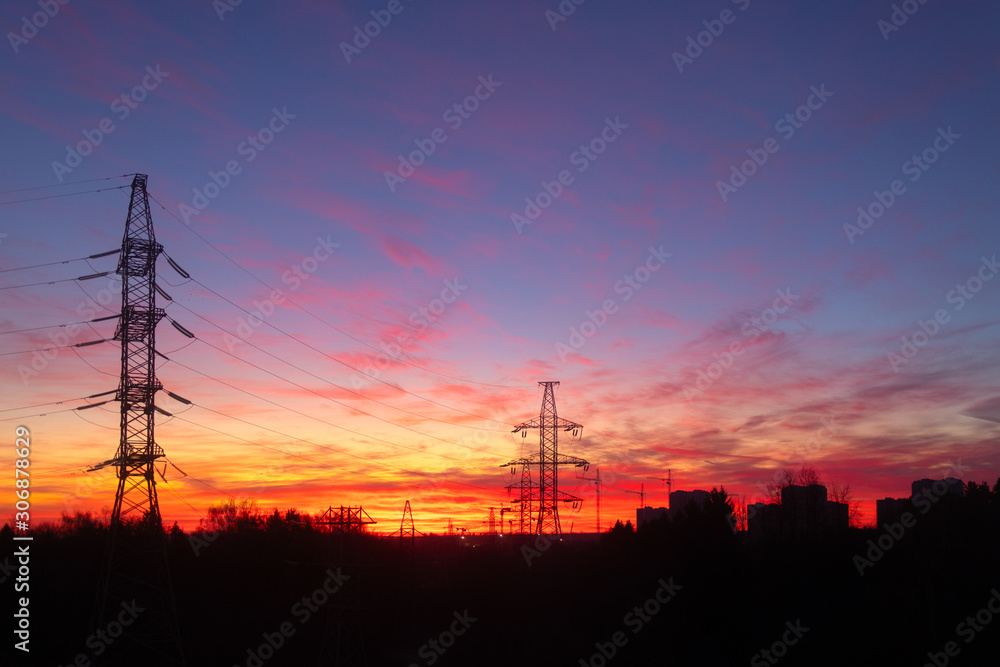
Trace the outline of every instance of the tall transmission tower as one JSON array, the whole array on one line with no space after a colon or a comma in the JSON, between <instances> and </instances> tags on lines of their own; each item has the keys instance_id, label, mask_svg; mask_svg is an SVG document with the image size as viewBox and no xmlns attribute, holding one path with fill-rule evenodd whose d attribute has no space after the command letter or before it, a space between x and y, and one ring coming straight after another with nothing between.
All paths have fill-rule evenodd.
<instances>
[{"instance_id":1,"label":"tall transmission tower","mask_svg":"<svg viewBox=\"0 0 1000 667\"><path fill-rule=\"evenodd\" d=\"M155 485L155 461L165 455L154 439L154 394L163 387L156 378L154 361L156 324L165 316L164 310L155 307L155 271L156 259L163 249L155 240L146 189L146 176L141 174L134 177L130 205L117 272L122 276L122 298L121 313L114 339L121 342L121 378L116 398L121 404L121 434L119 447L114 462L118 470L118 487L111 517L112 523L120 523L130 515L138 516L153 526L161 527L161 519Z\"/></svg>"},{"instance_id":2,"label":"tall transmission tower","mask_svg":"<svg viewBox=\"0 0 1000 667\"><path fill-rule=\"evenodd\" d=\"M512 432L522 432L522 437L526 437L528 429L539 429L539 453L537 458L514 460L500 467L519 465L539 467L538 499L538 511L533 532L538 535L545 534L562 535L557 506L561 502L581 503L582 499L558 490L558 466L563 465L572 465L589 469L589 462L580 458L558 454L558 431L572 431L575 436L583 429L582 425L558 417L554 394L554 390L560 383L556 381L544 381L539 383L544 389L541 409L538 418L519 424Z\"/></svg>"},{"instance_id":3,"label":"tall transmission tower","mask_svg":"<svg viewBox=\"0 0 1000 667\"><path fill-rule=\"evenodd\" d=\"M156 307L156 261L163 248L155 239L146 188L147 175L136 174L132 183L130 203L117 271L122 276L122 300L120 316L114 339L121 342L121 376L115 399L121 403L120 440L115 457L102 465L113 465L117 471L118 483L110 523L110 541L97 622L100 628L121 614L123 607L134 601L145 610L115 644L112 652L134 664L155 665L184 665L155 480L155 463L165 455L154 439L154 395L162 387L155 375L155 329L165 310Z\"/></svg>"}]
</instances>

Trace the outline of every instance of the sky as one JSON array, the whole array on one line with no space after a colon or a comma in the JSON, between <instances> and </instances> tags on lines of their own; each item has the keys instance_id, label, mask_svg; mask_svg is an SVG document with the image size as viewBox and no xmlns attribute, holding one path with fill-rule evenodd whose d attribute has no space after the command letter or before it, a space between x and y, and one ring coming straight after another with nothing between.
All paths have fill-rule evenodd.
<instances>
[{"instance_id":1,"label":"sky","mask_svg":"<svg viewBox=\"0 0 1000 667\"><path fill-rule=\"evenodd\" d=\"M250 497L263 509L362 505L386 533L396 530L407 499L420 532L441 532L447 524L481 531L490 509L509 503L510 459L537 453L537 430L522 438L512 427L539 415L543 381L556 381L559 416L584 425L581 434L561 433L559 452L586 459L602 476L602 526L634 517L642 488L647 506L666 506L668 470L675 490L721 487L751 503L780 470L811 466L827 484L848 485L869 524L878 498L908 496L911 480L950 475L993 483L1000 475L999 268L997 7L973 2L714 3L517 0L501 3L399 1L270 3L184 2L144 7L14 1L0 7L0 138L0 335L5 425L30 429L33 518L111 507L116 481L112 469L84 472L115 455L119 404L86 397L116 389L121 364L114 319L67 326L120 312L120 281L75 278L116 269L117 255L60 263L116 249L124 233L132 173L146 174L156 240L165 247L156 267L166 313L156 332L158 380L156 438L170 463L157 487L164 521L193 528L213 503ZM595 530L596 486L579 468L562 468L559 487L585 501L561 510L563 531Z\"/></svg>"}]
</instances>

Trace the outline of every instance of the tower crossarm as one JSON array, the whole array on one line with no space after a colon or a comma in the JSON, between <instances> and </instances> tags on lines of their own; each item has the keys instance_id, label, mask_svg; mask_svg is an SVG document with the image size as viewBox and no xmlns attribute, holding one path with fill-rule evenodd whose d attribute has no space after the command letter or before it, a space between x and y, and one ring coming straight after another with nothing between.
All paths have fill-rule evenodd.
<instances>
[{"instance_id":1,"label":"tower crossarm","mask_svg":"<svg viewBox=\"0 0 1000 667\"><path fill-rule=\"evenodd\" d=\"M582 430L583 425L558 417L554 421L553 426L557 429L565 431ZM542 427L541 420L536 418L522 423L516 426L511 433L516 433L524 430L533 429L537 429Z\"/></svg>"}]
</instances>

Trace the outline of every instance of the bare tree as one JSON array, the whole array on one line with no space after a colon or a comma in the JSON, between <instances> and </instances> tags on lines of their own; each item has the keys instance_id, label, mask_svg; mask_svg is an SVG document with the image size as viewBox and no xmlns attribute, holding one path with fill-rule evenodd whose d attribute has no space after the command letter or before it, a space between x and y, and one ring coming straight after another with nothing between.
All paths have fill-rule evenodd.
<instances>
[{"instance_id":1,"label":"bare tree","mask_svg":"<svg viewBox=\"0 0 1000 667\"><path fill-rule=\"evenodd\" d=\"M255 499L244 498L238 501L231 499L216 505L209 506L207 513L208 517L206 522L211 529L224 531L244 530L257 527L263 522Z\"/></svg>"},{"instance_id":2,"label":"bare tree","mask_svg":"<svg viewBox=\"0 0 1000 667\"><path fill-rule=\"evenodd\" d=\"M775 474L773 478L767 481L765 488L769 503L776 504L781 504L781 490L786 487L795 483L795 474L787 469L783 470Z\"/></svg>"},{"instance_id":3,"label":"bare tree","mask_svg":"<svg viewBox=\"0 0 1000 667\"><path fill-rule=\"evenodd\" d=\"M821 484L821 478L818 472L812 467L803 466L796 472L788 469L784 469L777 474L765 484L765 490L769 502L773 504L781 504L781 492L783 488L793 485L800 485Z\"/></svg>"},{"instance_id":4,"label":"bare tree","mask_svg":"<svg viewBox=\"0 0 1000 667\"><path fill-rule=\"evenodd\" d=\"M796 478L796 483L800 485L822 484L822 483L819 473L811 466L808 467L803 465L798 472Z\"/></svg>"},{"instance_id":5,"label":"bare tree","mask_svg":"<svg viewBox=\"0 0 1000 667\"><path fill-rule=\"evenodd\" d=\"M849 484L841 486L836 483L832 483L829 489L829 499L834 502L845 503L848 507L849 525L852 527L858 527L860 516L860 501L855 501Z\"/></svg>"}]
</instances>

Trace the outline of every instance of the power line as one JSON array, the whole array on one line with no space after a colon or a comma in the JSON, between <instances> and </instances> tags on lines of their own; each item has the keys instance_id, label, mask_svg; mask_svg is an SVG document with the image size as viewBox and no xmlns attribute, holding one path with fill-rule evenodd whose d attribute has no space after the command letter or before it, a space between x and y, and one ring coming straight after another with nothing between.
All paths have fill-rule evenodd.
<instances>
[{"instance_id":1,"label":"power line","mask_svg":"<svg viewBox=\"0 0 1000 667\"><path fill-rule=\"evenodd\" d=\"M527 388L531 385L508 385L480 382L452 376L417 365L405 359L389 355L382 350L367 342L358 338L328 322L290 298L286 296L285 300L321 323L356 342L379 352L384 353L391 358L424 371L456 381L500 388ZM186 224L153 196L149 195L150 199L157 203L166 213L235 266L259 283L273 292L277 291L276 289L245 268L195 230L188 224Z\"/></svg>"},{"instance_id":2,"label":"power line","mask_svg":"<svg viewBox=\"0 0 1000 667\"><path fill-rule=\"evenodd\" d=\"M78 261L85 261L90 259L94 259L120 253L120 249L115 249L115 250L67 260L39 264L28 266L18 267L0 270L0 273L31 269L70 263Z\"/></svg>"},{"instance_id":3,"label":"power line","mask_svg":"<svg viewBox=\"0 0 1000 667\"><path fill-rule=\"evenodd\" d=\"M0 287L0 290L6 290L45 285L49 285L66 282L77 281L81 278L67 278L65 279L58 279L56 280L39 282L27 284L16 285Z\"/></svg>"},{"instance_id":4,"label":"power line","mask_svg":"<svg viewBox=\"0 0 1000 667\"><path fill-rule=\"evenodd\" d=\"M183 476L191 479L212 489L230 497L231 498L236 498L232 494L211 484L180 469L173 461L166 457L166 461L175 469L180 472Z\"/></svg>"},{"instance_id":5,"label":"power line","mask_svg":"<svg viewBox=\"0 0 1000 667\"><path fill-rule=\"evenodd\" d=\"M268 431L289 439L303 442L311 446L358 459L370 464L432 479L439 480L451 484L494 493L494 489L465 483L438 476L433 477L429 474L374 460L363 456L340 450L263 426L254 423L225 413L200 406L197 406L207 410L263 430ZM176 417L176 419L213 432L225 436L296 458L302 459L323 467L336 469L336 466L272 447L204 425L182 417ZM362 471L353 472L369 477L375 477ZM384 481L380 477L378 481Z\"/></svg>"},{"instance_id":6,"label":"power line","mask_svg":"<svg viewBox=\"0 0 1000 667\"><path fill-rule=\"evenodd\" d=\"M99 340L69 345L36 349L32 350L25 350L13 352L6 352L0 353L0 356L4 356L26 354L37 352L45 352L51 350L85 347L102 343L109 341L107 339Z\"/></svg>"},{"instance_id":7,"label":"power line","mask_svg":"<svg viewBox=\"0 0 1000 667\"><path fill-rule=\"evenodd\" d=\"M28 332L53 328L59 328L85 324L117 318L120 315L116 314L112 316L97 318L90 320L81 321L62 324L50 325L0 332L0 335L18 333Z\"/></svg>"},{"instance_id":8,"label":"power line","mask_svg":"<svg viewBox=\"0 0 1000 667\"><path fill-rule=\"evenodd\" d=\"M112 190L118 190L131 186L127 185L122 185L122 186L103 188L93 190L47 196L25 199L0 202L0 205L7 205L17 203L21 203L49 199L65 197L83 194L95 193Z\"/></svg>"},{"instance_id":9,"label":"power line","mask_svg":"<svg viewBox=\"0 0 1000 667\"><path fill-rule=\"evenodd\" d=\"M30 187L4 191L0 191L0 194L7 194L30 191L42 189L46 189L76 185L94 182L103 181L132 176L135 174L124 174L122 175L76 181L71 181L58 184Z\"/></svg>"},{"instance_id":10,"label":"power line","mask_svg":"<svg viewBox=\"0 0 1000 667\"><path fill-rule=\"evenodd\" d=\"M5 412L22 410L51 405L60 405L65 403L84 400L96 397L100 395L91 395L91 396L69 399L65 399L61 401L57 401L12 408L0 409L0 412Z\"/></svg>"},{"instance_id":11,"label":"power line","mask_svg":"<svg viewBox=\"0 0 1000 667\"><path fill-rule=\"evenodd\" d=\"M333 356L292 335L273 324L258 317L262 323L303 346L341 365L369 378L410 395L443 408L447 409L479 419L489 420L481 415L477 415L439 402L403 388L398 385L379 378ZM253 316L250 312L196 279L192 278L195 283L246 314Z\"/></svg>"},{"instance_id":12,"label":"power line","mask_svg":"<svg viewBox=\"0 0 1000 667\"><path fill-rule=\"evenodd\" d=\"M279 403L193 368L174 359L169 359L174 363L190 371L265 402L307 418L315 420L328 426L342 430L365 439L377 441L395 447L455 460L461 460L441 454L434 453L403 445L379 438L375 436L370 436L360 432L316 417ZM433 439L439 440L448 444L465 448L492 456L500 456L491 452L456 443L449 442L433 436L424 436ZM205 406L199 406L206 410Z\"/></svg>"},{"instance_id":13,"label":"power line","mask_svg":"<svg viewBox=\"0 0 1000 667\"><path fill-rule=\"evenodd\" d=\"M292 363L265 349L251 343L245 339L239 338L240 342L245 342L251 347L325 383L363 399L372 401L380 405L428 420L446 424L451 426L475 429L480 427L464 424L458 424L425 415L401 408L346 388L311 372ZM234 334L180 303L174 300L175 304L215 327L226 334L237 338ZM255 367L260 367L228 351L224 350L199 337L200 341L217 350ZM328 399L346 407L383 421L385 420L333 399ZM486 431L507 433L507 429L481 429ZM265 369L261 370L288 382L289 380ZM173 320L168 315L168 319Z\"/></svg>"},{"instance_id":14,"label":"power line","mask_svg":"<svg viewBox=\"0 0 1000 667\"><path fill-rule=\"evenodd\" d=\"M57 414L77 410L80 408L69 408L67 409L29 415L22 415L14 417L4 418L0 418L0 421L12 421L33 418L46 417L52 414Z\"/></svg>"}]
</instances>

